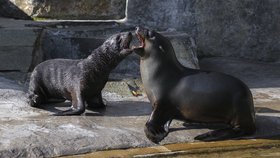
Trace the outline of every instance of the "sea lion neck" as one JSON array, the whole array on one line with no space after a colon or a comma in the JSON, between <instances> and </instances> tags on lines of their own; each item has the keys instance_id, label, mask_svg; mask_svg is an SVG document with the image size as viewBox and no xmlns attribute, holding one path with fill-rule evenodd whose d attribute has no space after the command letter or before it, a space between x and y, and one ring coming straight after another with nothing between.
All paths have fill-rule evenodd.
<instances>
[{"instance_id":1,"label":"sea lion neck","mask_svg":"<svg viewBox=\"0 0 280 158\"><path fill-rule=\"evenodd\" d=\"M108 76L111 70L114 69L120 60L116 54L113 53L101 52L105 50L98 48L92 52L86 59L80 61L79 65L83 71L85 73L89 74L90 77L93 71L94 72L99 72L99 74L106 76Z\"/></svg>"}]
</instances>

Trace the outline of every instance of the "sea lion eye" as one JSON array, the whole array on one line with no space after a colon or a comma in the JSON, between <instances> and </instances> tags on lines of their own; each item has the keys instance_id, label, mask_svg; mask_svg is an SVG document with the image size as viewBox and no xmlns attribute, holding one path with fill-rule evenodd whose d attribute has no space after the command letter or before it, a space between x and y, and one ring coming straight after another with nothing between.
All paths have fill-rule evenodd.
<instances>
[{"instance_id":1,"label":"sea lion eye","mask_svg":"<svg viewBox=\"0 0 280 158\"><path fill-rule=\"evenodd\" d=\"M150 38L155 36L155 35L154 31L149 31L148 34Z\"/></svg>"},{"instance_id":2,"label":"sea lion eye","mask_svg":"<svg viewBox=\"0 0 280 158\"><path fill-rule=\"evenodd\" d=\"M117 36L116 39L117 43L120 43L121 41L121 40L120 36Z\"/></svg>"},{"instance_id":3,"label":"sea lion eye","mask_svg":"<svg viewBox=\"0 0 280 158\"><path fill-rule=\"evenodd\" d=\"M159 44L159 49L163 52L165 52L162 46L160 45Z\"/></svg>"}]
</instances>

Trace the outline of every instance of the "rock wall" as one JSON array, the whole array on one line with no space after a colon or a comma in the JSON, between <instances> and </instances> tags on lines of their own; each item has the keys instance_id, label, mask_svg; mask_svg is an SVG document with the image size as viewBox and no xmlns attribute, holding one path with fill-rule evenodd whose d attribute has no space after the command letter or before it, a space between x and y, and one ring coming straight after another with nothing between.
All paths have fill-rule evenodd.
<instances>
[{"instance_id":1,"label":"rock wall","mask_svg":"<svg viewBox=\"0 0 280 158\"><path fill-rule=\"evenodd\" d=\"M0 16L24 17L27 15L37 18L70 19L104 20L113 19L117 20L126 18L125 24L135 27L137 25L148 27L161 31L175 31L184 32L193 37L197 44L198 57L222 56L244 58L254 60L267 61L271 62L280 61L280 0L184 0L147 0L144 2L141 0L84 0L77 1L73 0L61 0L57 1L51 0L28 0L24 1L18 0L0 0ZM75 40L88 40L83 38L78 38ZM25 12L23 16L21 10Z\"/></svg>"},{"instance_id":2,"label":"rock wall","mask_svg":"<svg viewBox=\"0 0 280 158\"><path fill-rule=\"evenodd\" d=\"M278 0L194 0L171 0L148 0L144 3L140 0L128 0L128 14L127 19L129 23L136 25L141 25L159 29L169 29L171 28L184 31L192 35L196 39L199 52L199 56L228 56L245 58L254 60L271 61L280 61L280 1Z\"/></svg>"},{"instance_id":3,"label":"rock wall","mask_svg":"<svg viewBox=\"0 0 280 158\"><path fill-rule=\"evenodd\" d=\"M31 18L24 12L20 9L13 3L8 0L0 0L0 17L5 17L19 19L31 20Z\"/></svg>"}]
</instances>

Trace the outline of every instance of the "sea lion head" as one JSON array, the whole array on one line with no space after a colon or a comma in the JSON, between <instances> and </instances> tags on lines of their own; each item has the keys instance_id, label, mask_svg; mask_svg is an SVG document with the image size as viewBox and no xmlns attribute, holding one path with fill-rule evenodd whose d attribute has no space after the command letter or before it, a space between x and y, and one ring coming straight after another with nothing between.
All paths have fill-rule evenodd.
<instances>
[{"instance_id":1,"label":"sea lion head","mask_svg":"<svg viewBox=\"0 0 280 158\"><path fill-rule=\"evenodd\" d=\"M137 37L140 42L140 46L136 47L133 48L133 51L140 56L142 57L140 58L146 58L150 56L158 56L156 57L164 56L168 57L168 56L172 57L174 55L174 51L171 43L168 39L159 33L153 30L151 30L139 27L136 27L136 29L135 33Z\"/></svg>"},{"instance_id":2,"label":"sea lion head","mask_svg":"<svg viewBox=\"0 0 280 158\"><path fill-rule=\"evenodd\" d=\"M132 39L132 33L130 32L125 32L121 33L113 35L106 40L103 44L102 48L106 49L104 51L104 52L120 56L120 57L124 57L132 53L133 52L131 48L130 50L130 43Z\"/></svg>"}]
</instances>

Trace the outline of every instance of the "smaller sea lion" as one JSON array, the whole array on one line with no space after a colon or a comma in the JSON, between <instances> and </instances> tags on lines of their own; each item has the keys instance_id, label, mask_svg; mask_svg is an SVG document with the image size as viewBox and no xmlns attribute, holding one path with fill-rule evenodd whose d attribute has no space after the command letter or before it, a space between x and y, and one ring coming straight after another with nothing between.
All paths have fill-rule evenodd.
<instances>
[{"instance_id":1,"label":"smaller sea lion","mask_svg":"<svg viewBox=\"0 0 280 158\"><path fill-rule=\"evenodd\" d=\"M64 59L54 59L45 61L36 66L31 75L28 93L29 102L30 106L35 107L41 104L46 103L52 98L56 99L69 100L73 103L70 109L57 114L58 115L79 115L85 112L86 105L89 107L105 107L102 99L101 92L108 80L109 74L125 57L132 53L132 51L129 47L133 35L129 32L114 35L107 39L101 46L96 49L85 59L78 60Z\"/></svg>"}]
</instances>

